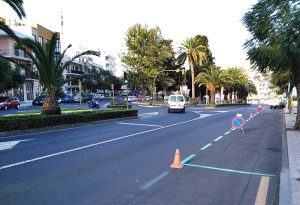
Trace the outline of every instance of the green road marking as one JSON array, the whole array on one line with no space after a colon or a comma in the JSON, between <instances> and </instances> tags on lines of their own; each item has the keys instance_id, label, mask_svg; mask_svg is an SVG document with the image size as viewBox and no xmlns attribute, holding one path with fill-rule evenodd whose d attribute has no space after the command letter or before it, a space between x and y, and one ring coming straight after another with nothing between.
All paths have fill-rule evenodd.
<instances>
[{"instance_id":1,"label":"green road marking","mask_svg":"<svg viewBox=\"0 0 300 205\"><path fill-rule=\"evenodd\" d=\"M224 137L222 136L220 136L214 140L215 142L221 139L222 138Z\"/></svg>"},{"instance_id":2,"label":"green road marking","mask_svg":"<svg viewBox=\"0 0 300 205\"><path fill-rule=\"evenodd\" d=\"M184 163L185 163L197 155L195 154L193 154L189 156L180 162L184 165Z\"/></svg>"},{"instance_id":3,"label":"green road marking","mask_svg":"<svg viewBox=\"0 0 300 205\"><path fill-rule=\"evenodd\" d=\"M236 173L245 174L253 175L266 176L273 177L276 175L272 174L265 173L253 172L245 171L237 170L222 168L207 166L200 165L190 164L185 164L185 166L189 166L201 168L210 169L222 171L224 171Z\"/></svg>"},{"instance_id":4,"label":"green road marking","mask_svg":"<svg viewBox=\"0 0 300 205\"><path fill-rule=\"evenodd\" d=\"M213 144L211 143L208 144L204 146L200 149L202 151L206 149L207 148Z\"/></svg>"}]
</instances>

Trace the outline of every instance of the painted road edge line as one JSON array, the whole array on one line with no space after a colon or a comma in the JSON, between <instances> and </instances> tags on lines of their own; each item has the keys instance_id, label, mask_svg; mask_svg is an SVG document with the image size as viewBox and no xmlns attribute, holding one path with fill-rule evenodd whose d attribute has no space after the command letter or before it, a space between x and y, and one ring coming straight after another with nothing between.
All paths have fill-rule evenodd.
<instances>
[{"instance_id":1,"label":"painted road edge line","mask_svg":"<svg viewBox=\"0 0 300 205\"><path fill-rule=\"evenodd\" d=\"M275 175L274 174L264 173L255 172L247 171L236 170L224 168L214 167L201 165L193 164L184 164L187 166L197 167L200 168L211 169L220 171L224 171L236 173L252 175L266 176L271 177L275 177Z\"/></svg>"}]
</instances>

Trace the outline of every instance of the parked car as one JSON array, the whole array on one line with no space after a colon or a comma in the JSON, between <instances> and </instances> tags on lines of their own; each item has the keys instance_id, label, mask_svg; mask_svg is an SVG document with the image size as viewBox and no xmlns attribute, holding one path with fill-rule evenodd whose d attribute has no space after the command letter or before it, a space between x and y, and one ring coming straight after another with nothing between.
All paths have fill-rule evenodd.
<instances>
[{"instance_id":1,"label":"parked car","mask_svg":"<svg viewBox=\"0 0 300 205\"><path fill-rule=\"evenodd\" d=\"M170 113L172 111L179 111L185 113L185 97L182 95L170 95L168 99L168 113Z\"/></svg>"},{"instance_id":2,"label":"parked car","mask_svg":"<svg viewBox=\"0 0 300 205\"><path fill-rule=\"evenodd\" d=\"M14 96L10 97L6 96L1 96L0 99L0 109L8 110L6 109L10 108L14 108L19 109L20 107L20 102L18 98Z\"/></svg>"},{"instance_id":3,"label":"parked car","mask_svg":"<svg viewBox=\"0 0 300 205\"><path fill-rule=\"evenodd\" d=\"M82 102L87 102L88 97L87 96L83 91L80 95L80 93L76 93L73 95L74 99L74 102L80 102L80 98Z\"/></svg>"},{"instance_id":4,"label":"parked car","mask_svg":"<svg viewBox=\"0 0 300 205\"><path fill-rule=\"evenodd\" d=\"M74 102L74 97L73 96L69 94L67 94L63 95L61 98L60 96L61 103L69 103Z\"/></svg>"},{"instance_id":5,"label":"parked car","mask_svg":"<svg viewBox=\"0 0 300 205\"><path fill-rule=\"evenodd\" d=\"M97 100L98 99L94 96L96 95L90 94L87 95L87 100L88 102L93 100Z\"/></svg>"},{"instance_id":6,"label":"parked car","mask_svg":"<svg viewBox=\"0 0 300 205\"><path fill-rule=\"evenodd\" d=\"M43 104L45 100L46 95L39 95L41 96L37 96L32 102L32 105L43 105Z\"/></svg>"},{"instance_id":7,"label":"parked car","mask_svg":"<svg viewBox=\"0 0 300 205\"><path fill-rule=\"evenodd\" d=\"M95 96L95 99L99 101L100 100L101 100L105 98L104 94L100 93L90 93L90 94Z\"/></svg>"}]
</instances>

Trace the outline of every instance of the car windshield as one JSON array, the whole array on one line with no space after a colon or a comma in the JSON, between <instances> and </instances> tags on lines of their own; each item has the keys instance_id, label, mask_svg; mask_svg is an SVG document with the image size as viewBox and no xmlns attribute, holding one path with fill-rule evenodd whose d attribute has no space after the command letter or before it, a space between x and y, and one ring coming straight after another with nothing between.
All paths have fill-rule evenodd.
<instances>
[{"instance_id":1,"label":"car windshield","mask_svg":"<svg viewBox=\"0 0 300 205\"><path fill-rule=\"evenodd\" d=\"M8 98L9 97L0 97L0 102L5 102Z\"/></svg>"},{"instance_id":2,"label":"car windshield","mask_svg":"<svg viewBox=\"0 0 300 205\"><path fill-rule=\"evenodd\" d=\"M176 96L170 96L170 102L176 102Z\"/></svg>"}]
</instances>

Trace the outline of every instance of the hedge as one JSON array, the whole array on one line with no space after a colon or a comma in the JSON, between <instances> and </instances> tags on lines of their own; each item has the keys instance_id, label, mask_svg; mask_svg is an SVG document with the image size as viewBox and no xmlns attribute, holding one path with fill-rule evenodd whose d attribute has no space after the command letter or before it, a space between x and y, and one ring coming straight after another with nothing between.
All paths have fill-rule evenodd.
<instances>
[{"instance_id":1,"label":"hedge","mask_svg":"<svg viewBox=\"0 0 300 205\"><path fill-rule=\"evenodd\" d=\"M22 130L28 129L49 127L54 126L71 124L87 122L104 120L121 118L128 117L137 117L138 109L113 109L111 110L97 110L66 113L58 115L22 115L0 116L0 132L5 132L9 131Z\"/></svg>"}]
</instances>

